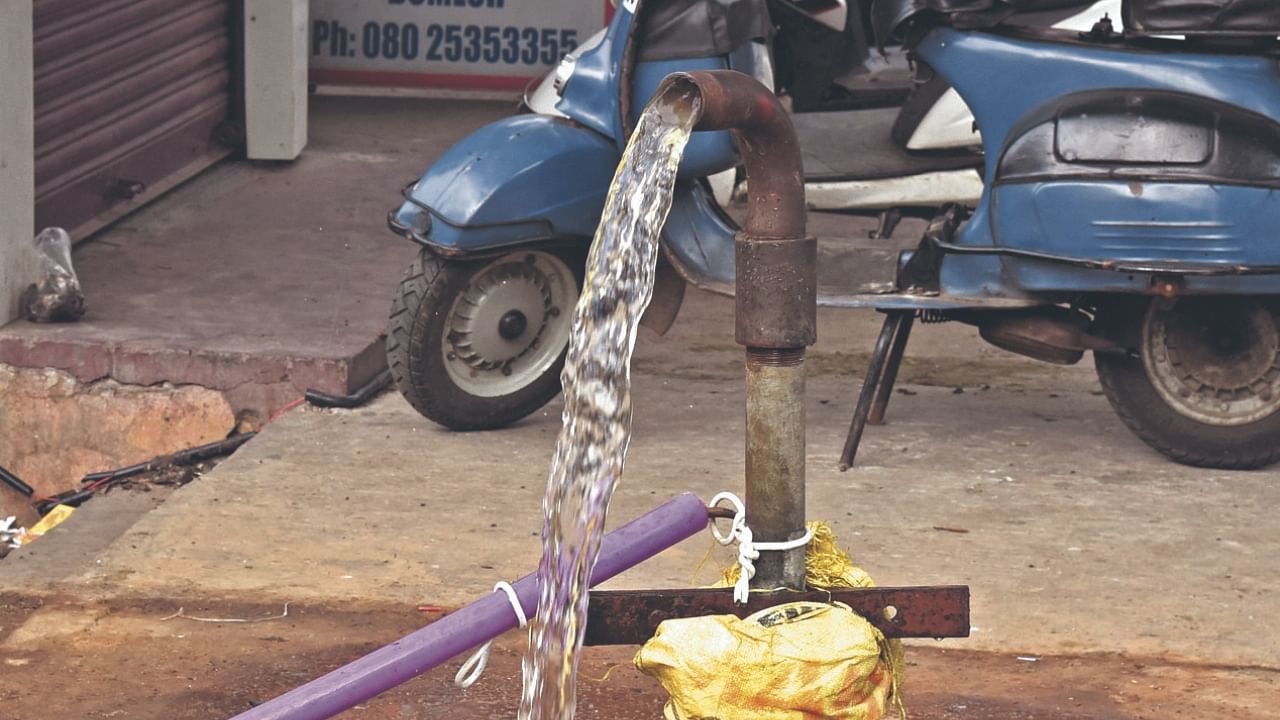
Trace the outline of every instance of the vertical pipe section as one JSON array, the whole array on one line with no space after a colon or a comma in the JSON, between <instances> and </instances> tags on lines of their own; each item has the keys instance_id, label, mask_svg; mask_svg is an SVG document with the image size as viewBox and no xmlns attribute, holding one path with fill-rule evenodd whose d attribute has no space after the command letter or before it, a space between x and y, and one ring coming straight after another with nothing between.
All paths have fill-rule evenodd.
<instances>
[{"instance_id":1,"label":"vertical pipe section","mask_svg":"<svg viewBox=\"0 0 1280 720\"><path fill-rule=\"evenodd\" d=\"M759 541L776 542L797 539L805 532L805 460L804 349L816 341L816 240L805 233L806 210L800 149L789 115L770 90L748 76L732 71L675 73L666 82L692 84L699 94L697 130L732 130L744 162L748 188L748 217L736 243L735 338L746 350L746 487L747 521ZM762 553L753 583L758 588L803 588L805 547L788 551Z\"/></svg>"},{"instance_id":2,"label":"vertical pipe section","mask_svg":"<svg viewBox=\"0 0 1280 720\"><path fill-rule=\"evenodd\" d=\"M805 512L805 463L806 427L803 404L792 400L805 394L803 350L769 350L749 348L746 354L746 475L745 497L748 524L755 538L764 541L790 540L803 535ZM804 588L806 547L780 552L763 552L755 564L757 572L753 584L763 588L783 587Z\"/></svg>"}]
</instances>

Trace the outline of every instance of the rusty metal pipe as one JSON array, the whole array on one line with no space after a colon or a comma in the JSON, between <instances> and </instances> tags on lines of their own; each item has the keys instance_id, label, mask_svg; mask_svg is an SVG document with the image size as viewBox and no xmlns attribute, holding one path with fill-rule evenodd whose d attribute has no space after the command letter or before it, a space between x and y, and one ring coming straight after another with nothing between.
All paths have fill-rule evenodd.
<instances>
[{"instance_id":1,"label":"rusty metal pipe","mask_svg":"<svg viewBox=\"0 0 1280 720\"><path fill-rule=\"evenodd\" d=\"M806 212L800 149L789 115L769 89L747 75L731 71L701 71L669 75L659 92L690 98L696 130L731 130L745 164L749 202L745 226L736 241L735 337L746 349L746 499L748 523L759 541L774 542L800 538L805 532L805 469L804 352L816 339L816 240L805 233ZM763 553L756 565L755 587L804 589L804 547L788 551Z\"/></svg>"},{"instance_id":2,"label":"rusty metal pipe","mask_svg":"<svg viewBox=\"0 0 1280 720\"><path fill-rule=\"evenodd\" d=\"M746 348L745 385L746 389L745 496L748 523L756 540L767 542L792 540L804 536L806 514L805 497L806 445L804 349L781 350ZM804 590L806 548L800 547L791 550L765 552L755 561L756 573L751 586L766 589L783 587Z\"/></svg>"},{"instance_id":3,"label":"rusty metal pipe","mask_svg":"<svg viewBox=\"0 0 1280 720\"><path fill-rule=\"evenodd\" d=\"M696 120L695 131L730 130L734 134L748 177L749 204L744 231L754 237L794 240L804 238L806 217L801 154L790 116L772 92L753 78L740 72L725 71L697 71L668 75L663 87L679 92L693 90L700 101L694 109Z\"/></svg>"},{"instance_id":4,"label":"rusty metal pipe","mask_svg":"<svg viewBox=\"0 0 1280 720\"><path fill-rule=\"evenodd\" d=\"M734 136L744 161L748 190L747 221L736 243L736 340L745 347L783 350L807 347L816 341L816 239L805 236L806 211L800 148L789 115L771 91L751 77L735 71L699 71L669 75L658 92L690 97L696 130L730 130Z\"/></svg>"}]
</instances>

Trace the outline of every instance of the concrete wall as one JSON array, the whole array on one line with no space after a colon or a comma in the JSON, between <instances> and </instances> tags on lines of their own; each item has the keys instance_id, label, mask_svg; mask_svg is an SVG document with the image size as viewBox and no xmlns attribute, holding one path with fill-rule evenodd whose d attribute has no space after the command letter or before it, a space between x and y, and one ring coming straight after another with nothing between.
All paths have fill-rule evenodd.
<instances>
[{"instance_id":1,"label":"concrete wall","mask_svg":"<svg viewBox=\"0 0 1280 720\"><path fill-rule=\"evenodd\" d=\"M17 317L17 301L21 292L33 279L34 176L32 8L31 0L0 0L0 325Z\"/></svg>"},{"instance_id":2,"label":"concrete wall","mask_svg":"<svg viewBox=\"0 0 1280 720\"><path fill-rule=\"evenodd\" d=\"M245 0L245 95L247 154L250 159L291 160L299 156L307 141L308 51L308 0Z\"/></svg>"}]
</instances>

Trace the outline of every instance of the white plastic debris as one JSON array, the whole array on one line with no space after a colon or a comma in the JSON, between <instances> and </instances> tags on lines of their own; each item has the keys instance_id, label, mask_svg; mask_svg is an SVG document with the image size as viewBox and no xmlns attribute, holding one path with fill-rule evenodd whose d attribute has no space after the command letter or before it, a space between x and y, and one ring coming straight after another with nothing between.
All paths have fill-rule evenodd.
<instances>
[{"instance_id":1,"label":"white plastic debris","mask_svg":"<svg viewBox=\"0 0 1280 720\"><path fill-rule=\"evenodd\" d=\"M63 228L51 227L41 231L34 240L38 261L38 279L26 289L21 300L22 313L29 320L36 322L71 322L79 319L85 313L85 299L71 260L71 237Z\"/></svg>"},{"instance_id":2,"label":"white plastic debris","mask_svg":"<svg viewBox=\"0 0 1280 720\"><path fill-rule=\"evenodd\" d=\"M0 521L0 546L4 546L12 549L16 549L21 546L21 540L26 534L26 529L22 527L15 527L16 520L16 516L10 516Z\"/></svg>"}]
</instances>

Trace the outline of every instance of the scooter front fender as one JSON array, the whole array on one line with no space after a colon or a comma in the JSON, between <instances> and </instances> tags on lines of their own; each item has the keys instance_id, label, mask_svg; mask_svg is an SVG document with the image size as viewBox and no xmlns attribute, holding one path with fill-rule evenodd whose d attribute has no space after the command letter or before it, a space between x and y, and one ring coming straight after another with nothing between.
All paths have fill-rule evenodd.
<instances>
[{"instance_id":1,"label":"scooter front fender","mask_svg":"<svg viewBox=\"0 0 1280 720\"><path fill-rule=\"evenodd\" d=\"M467 255L525 243L568 237L590 238L595 231L618 160L618 152L611 139L568 120L544 115L526 114L497 121L478 130L448 150L420 179L405 190L405 202L389 216L389 224L396 231L447 256Z\"/></svg>"},{"instance_id":2,"label":"scooter front fender","mask_svg":"<svg viewBox=\"0 0 1280 720\"><path fill-rule=\"evenodd\" d=\"M725 295L733 295L735 283L735 245L738 226L718 207L707 188L699 181L686 181L678 184L673 197L673 202L663 230L663 240L666 257L687 282L701 289Z\"/></svg>"}]
</instances>

